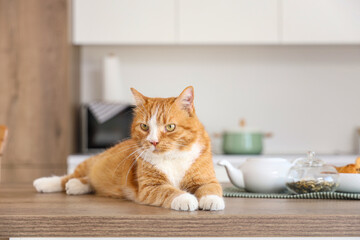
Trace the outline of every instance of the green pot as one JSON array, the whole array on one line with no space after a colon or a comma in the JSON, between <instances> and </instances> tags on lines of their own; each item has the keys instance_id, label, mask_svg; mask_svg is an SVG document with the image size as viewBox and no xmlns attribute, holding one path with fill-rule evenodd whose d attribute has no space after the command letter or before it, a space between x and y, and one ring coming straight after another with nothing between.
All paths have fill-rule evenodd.
<instances>
[{"instance_id":1,"label":"green pot","mask_svg":"<svg viewBox=\"0 0 360 240\"><path fill-rule=\"evenodd\" d=\"M225 132L223 135L223 150L225 154L241 154L248 155L257 154L261 154L263 149L263 140L264 134L259 132Z\"/></svg>"}]
</instances>

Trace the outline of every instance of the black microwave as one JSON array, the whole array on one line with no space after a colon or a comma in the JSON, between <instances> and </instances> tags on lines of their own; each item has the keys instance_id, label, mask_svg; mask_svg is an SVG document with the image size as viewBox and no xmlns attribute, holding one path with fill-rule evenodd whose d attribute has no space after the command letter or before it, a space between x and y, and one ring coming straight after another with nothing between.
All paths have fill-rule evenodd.
<instances>
[{"instance_id":1,"label":"black microwave","mask_svg":"<svg viewBox=\"0 0 360 240\"><path fill-rule=\"evenodd\" d=\"M84 153L94 153L102 151L113 146L119 142L128 138L130 138L130 131L133 118L133 110L135 106L128 104L119 104L97 103L89 103L81 106L81 151Z\"/></svg>"}]
</instances>

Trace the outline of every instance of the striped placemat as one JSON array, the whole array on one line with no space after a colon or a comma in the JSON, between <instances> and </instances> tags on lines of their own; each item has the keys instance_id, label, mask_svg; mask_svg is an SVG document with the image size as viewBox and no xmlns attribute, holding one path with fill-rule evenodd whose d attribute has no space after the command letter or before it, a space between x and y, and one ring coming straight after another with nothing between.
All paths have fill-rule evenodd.
<instances>
[{"instance_id":1,"label":"striped placemat","mask_svg":"<svg viewBox=\"0 0 360 240\"><path fill-rule=\"evenodd\" d=\"M360 200L360 193L356 193L334 192L322 192L302 194L280 193L253 193L245 191L245 189L241 189L233 187L228 187L223 190L223 196L226 197L252 198L265 198L288 199L332 199L355 200Z\"/></svg>"}]
</instances>

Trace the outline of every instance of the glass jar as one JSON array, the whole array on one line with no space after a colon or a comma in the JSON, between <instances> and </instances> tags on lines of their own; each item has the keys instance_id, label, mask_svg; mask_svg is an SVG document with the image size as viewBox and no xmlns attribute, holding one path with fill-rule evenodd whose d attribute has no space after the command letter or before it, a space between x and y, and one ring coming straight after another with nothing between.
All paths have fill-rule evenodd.
<instances>
[{"instance_id":1,"label":"glass jar","mask_svg":"<svg viewBox=\"0 0 360 240\"><path fill-rule=\"evenodd\" d=\"M333 166L327 165L321 160L316 158L315 153L310 151L306 158L300 158L294 161L293 166L291 167L287 176L286 185L288 190L293 193L298 194L302 194L316 192L334 192L338 185L338 177L339 175L337 171Z\"/></svg>"}]
</instances>

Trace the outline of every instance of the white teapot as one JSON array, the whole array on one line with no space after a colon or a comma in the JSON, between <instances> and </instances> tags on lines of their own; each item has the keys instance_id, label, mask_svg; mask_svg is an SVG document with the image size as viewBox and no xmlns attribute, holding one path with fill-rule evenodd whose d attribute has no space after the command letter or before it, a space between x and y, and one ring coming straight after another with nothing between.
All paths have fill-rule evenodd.
<instances>
[{"instance_id":1,"label":"white teapot","mask_svg":"<svg viewBox=\"0 0 360 240\"><path fill-rule=\"evenodd\" d=\"M269 193L275 193L284 191L286 188L286 178L289 170L292 164L287 160L282 158L248 158L245 163L241 165L238 169L234 167L226 160L222 160L218 162L218 165L225 167L229 178L233 185L240 188L245 188L248 192Z\"/></svg>"}]
</instances>

